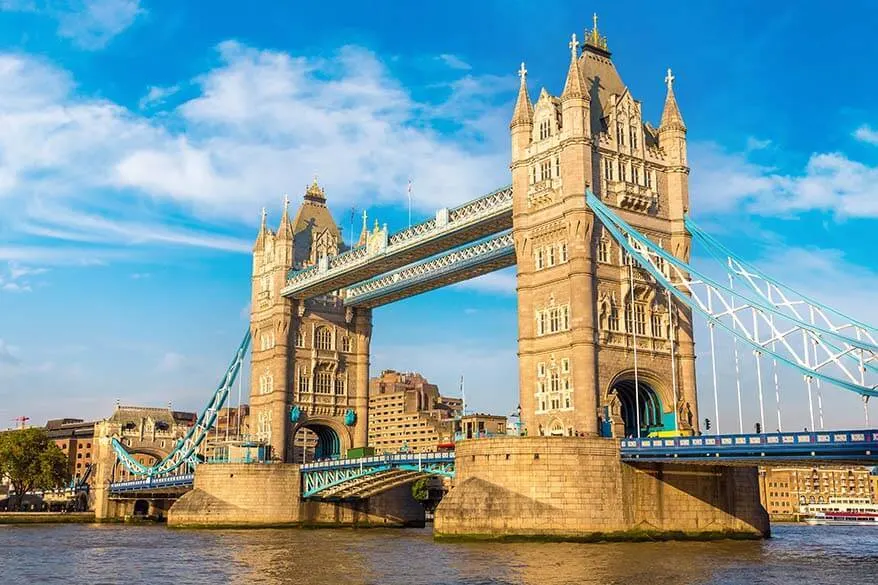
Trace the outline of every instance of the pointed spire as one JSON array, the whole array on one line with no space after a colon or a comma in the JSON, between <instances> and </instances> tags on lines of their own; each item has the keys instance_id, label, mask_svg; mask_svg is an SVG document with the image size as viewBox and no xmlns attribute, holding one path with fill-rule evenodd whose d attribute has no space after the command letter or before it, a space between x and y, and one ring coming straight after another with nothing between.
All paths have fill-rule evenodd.
<instances>
[{"instance_id":1,"label":"pointed spire","mask_svg":"<svg viewBox=\"0 0 878 585\"><path fill-rule=\"evenodd\" d=\"M288 195L285 193L284 198L283 210L277 234L279 237L292 239L293 235L293 228L290 220L288 211L290 202Z\"/></svg>"},{"instance_id":2,"label":"pointed spire","mask_svg":"<svg viewBox=\"0 0 878 585\"><path fill-rule=\"evenodd\" d=\"M562 100L570 98L584 98L588 99L590 97L586 89L586 84L582 76L582 73L578 63L578 51L579 45L575 33L571 37L571 41L569 44L571 51L571 60L564 88L561 96Z\"/></svg>"},{"instance_id":3,"label":"pointed spire","mask_svg":"<svg viewBox=\"0 0 878 585\"><path fill-rule=\"evenodd\" d=\"M267 212L265 207L263 207L261 213L261 223L259 231L256 240L254 244L254 250L261 249L264 245L266 238L270 233L267 227Z\"/></svg>"},{"instance_id":4,"label":"pointed spire","mask_svg":"<svg viewBox=\"0 0 878 585\"><path fill-rule=\"evenodd\" d=\"M533 121L533 107L527 91L526 79L527 73L524 62L522 62L519 72L520 82L519 92L514 111L510 127L514 127L520 125L532 125Z\"/></svg>"},{"instance_id":5,"label":"pointed spire","mask_svg":"<svg viewBox=\"0 0 878 585\"><path fill-rule=\"evenodd\" d=\"M357 242L357 246L361 246L366 244L367 240L368 233L367 218L367 212L364 208L362 218L363 219L362 228L359 238Z\"/></svg>"},{"instance_id":6,"label":"pointed spire","mask_svg":"<svg viewBox=\"0 0 878 585\"><path fill-rule=\"evenodd\" d=\"M666 76L664 80L667 86L667 94L661 119L659 130L673 129L680 130L684 132L687 130L678 106L673 88L673 83L675 79L670 68L668 68Z\"/></svg>"}]
</instances>

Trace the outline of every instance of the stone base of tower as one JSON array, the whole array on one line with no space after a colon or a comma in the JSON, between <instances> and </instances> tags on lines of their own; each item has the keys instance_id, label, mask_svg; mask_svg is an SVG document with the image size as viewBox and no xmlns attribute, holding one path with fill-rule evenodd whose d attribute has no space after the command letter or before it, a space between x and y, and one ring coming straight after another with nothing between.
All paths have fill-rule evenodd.
<instances>
[{"instance_id":1,"label":"stone base of tower","mask_svg":"<svg viewBox=\"0 0 878 585\"><path fill-rule=\"evenodd\" d=\"M187 528L310 526L400 527L405 526L423 526L425 521L424 507L412 497L410 486L404 485L368 499L346 502L302 501L301 496L301 480L298 464L211 464L197 466L194 489L183 496L171 508L168 515L168 526Z\"/></svg>"},{"instance_id":2,"label":"stone base of tower","mask_svg":"<svg viewBox=\"0 0 878 585\"><path fill-rule=\"evenodd\" d=\"M760 503L756 468L679 464L655 464L632 466L621 462L618 441L600 438L525 437L473 440L456 443L455 485L436 510L434 534L440 538L488 538L505 539L528 538L567 540L608 540L760 538L769 536L769 518Z\"/></svg>"}]
</instances>

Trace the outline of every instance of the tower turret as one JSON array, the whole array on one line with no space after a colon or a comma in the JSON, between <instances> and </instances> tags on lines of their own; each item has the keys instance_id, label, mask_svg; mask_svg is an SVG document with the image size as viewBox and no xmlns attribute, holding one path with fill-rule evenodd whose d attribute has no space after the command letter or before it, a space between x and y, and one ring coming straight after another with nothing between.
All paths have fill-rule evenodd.
<instances>
[{"instance_id":1,"label":"tower turret","mask_svg":"<svg viewBox=\"0 0 878 585\"><path fill-rule=\"evenodd\" d=\"M670 220L682 220L689 207L688 186L687 145L686 134L687 130L677 103L673 87L674 77L668 68L665 80L667 87L667 93L659 129L659 145L663 150L669 167L666 172L667 176L668 209Z\"/></svg>"},{"instance_id":2,"label":"tower turret","mask_svg":"<svg viewBox=\"0 0 878 585\"><path fill-rule=\"evenodd\" d=\"M562 124L563 130L568 136L587 137L590 133L589 96L579 63L579 44L574 33L569 44L571 52L571 59L563 91L561 95L562 107Z\"/></svg>"},{"instance_id":3,"label":"tower turret","mask_svg":"<svg viewBox=\"0 0 878 585\"><path fill-rule=\"evenodd\" d=\"M534 110L533 105L529 97L526 83L527 71L523 61L519 70L520 86L518 95L510 126L512 137L512 157L513 161L518 160L524 153L524 149L530 144L533 125L533 118Z\"/></svg>"}]
</instances>

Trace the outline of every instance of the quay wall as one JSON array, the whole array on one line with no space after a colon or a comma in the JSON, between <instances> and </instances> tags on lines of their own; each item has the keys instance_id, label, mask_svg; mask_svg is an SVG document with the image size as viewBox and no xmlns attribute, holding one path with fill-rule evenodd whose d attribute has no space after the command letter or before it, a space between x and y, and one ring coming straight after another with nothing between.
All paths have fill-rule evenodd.
<instances>
[{"instance_id":1,"label":"quay wall","mask_svg":"<svg viewBox=\"0 0 878 585\"><path fill-rule=\"evenodd\" d=\"M298 464L207 464L196 467L194 489L181 497L171 508L168 515L168 525L176 527L257 527L282 526L424 526L424 508L412 497L410 486L404 485L367 499L338 502L327 502L301 499L301 478Z\"/></svg>"},{"instance_id":2,"label":"quay wall","mask_svg":"<svg viewBox=\"0 0 878 585\"><path fill-rule=\"evenodd\" d=\"M456 474L454 486L436 509L435 534L439 537L502 538L524 537L582 540L666 538L764 537L769 534L768 517L760 503L756 468L684 464L645 464L634 466L621 462L618 441L600 438L562 437L512 437L463 441L456 444Z\"/></svg>"}]
</instances>

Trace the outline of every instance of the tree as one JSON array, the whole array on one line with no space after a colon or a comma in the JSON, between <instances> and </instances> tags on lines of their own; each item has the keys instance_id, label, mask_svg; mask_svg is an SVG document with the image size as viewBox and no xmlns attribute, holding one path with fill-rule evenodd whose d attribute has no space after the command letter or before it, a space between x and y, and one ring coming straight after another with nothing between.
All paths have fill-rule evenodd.
<instances>
[{"instance_id":1,"label":"tree","mask_svg":"<svg viewBox=\"0 0 878 585\"><path fill-rule=\"evenodd\" d=\"M413 498L421 502L426 501L429 497L429 493L427 487L428 477L422 477L413 482L411 487Z\"/></svg>"},{"instance_id":2,"label":"tree","mask_svg":"<svg viewBox=\"0 0 878 585\"><path fill-rule=\"evenodd\" d=\"M63 452L48 436L43 429L31 428L12 431L0 434L0 476L8 476L20 503L22 496L35 489L48 490L64 486L70 479L67 456Z\"/></svg>"}]
</instances>

